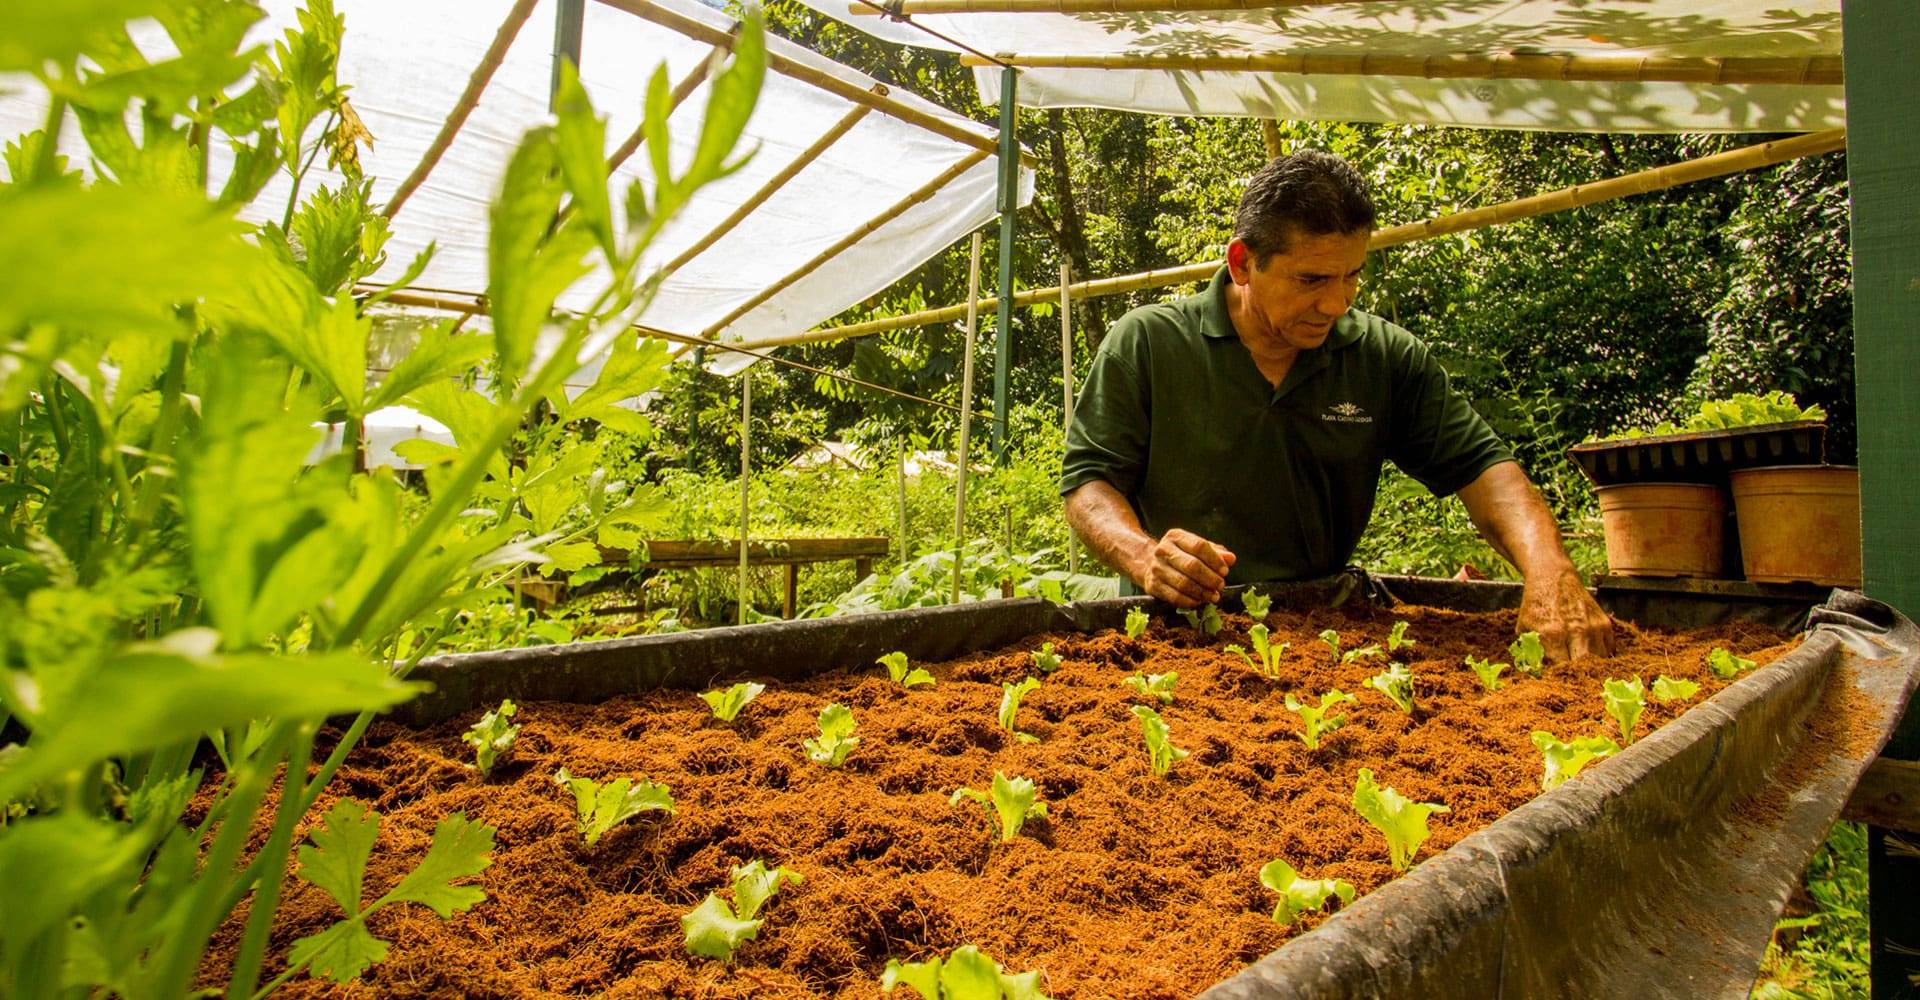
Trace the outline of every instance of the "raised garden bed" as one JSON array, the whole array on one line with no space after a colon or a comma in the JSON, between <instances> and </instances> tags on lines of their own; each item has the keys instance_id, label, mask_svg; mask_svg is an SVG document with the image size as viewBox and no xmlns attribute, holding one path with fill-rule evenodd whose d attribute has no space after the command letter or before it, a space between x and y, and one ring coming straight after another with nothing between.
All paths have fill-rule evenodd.
<instances>
[{"instance_id":1,"label":"raised garden bed","mask_svg":"<svg viewBox=\"0 0 1920 1000\"><path fill-rule=\"evenodd\" d=\"M918 959L973 942L1014 971L1042 970L1045 990L1055 998L1192 997L1325 918L1283 928L1269 918L1277 898L1256 877L1264 863L1282 857L1308 877L1348 879L1365 897L1392 879L1385 842L1350 806L1359 767L1415 800L1446 803L1419 858L1429 858L1539 795L1542 761L1528 734L1542 728L1562 738L1619 733L1601 707L1604 679L1663 675L1700 682L1700 694L1683 704L1650 703L1635 732L1641 738L1728 686L1705 666L1708 650L1722 644L1765 665L1795 646L1788 634L1741 621L1688 630L1622 627L1622 656L1553 668L1488 695L1461 661L1468 655L1505 659L1514 614L1359 606L1272 614L1273 639L1292 644L1270 680L1221 647L1246 640L1247 617L1231 613L1220 636L1202 637L1177 619L1158 620L1138 642L1113 632L1033 634L931 667L939 686L905 693L874 668L806 677L819 663L768 662L769 689L729 727L710 720L704 703L686 690L656 690L588 704L523 701L515 756L486 784L465 766L472 752L457 738L477 709L419 730L378 723L328 793L367 801L387 817L367 882L378 893L415 862L438 818L455 810L499 828L485 903L449 921L400 907L375 915L372 928L395 947L356 987L296 982L288 995L406 996L873 997L887 958ZM807 879L774 897L766 925L731 968L684 954L678 920L738 864L757 858L795 868ZM620 826L590 849L574 831L572 798L550 780L558 768L593 778L643 777L671 785L679 813ZM1362 683L1381 663L1336 664L1316 634L1333 627L1348 647L1383 642L1393 621L1408 620L1419 707L1411 718ZM947 803L956 787L986 788L996 769L1034 779L1052 814L1000 845L979 805ZM1175 704L1162 708L1176 745L1193 752L1163 779L1150 774L1126 674L1180 672ZM1816 688L1824 750L1868 757L1877 745L1860 700L1831 672ZM801 748L821 707L836 700L853 708L862 742L840 771L809 764ZM1301 721L1281 704L1286 692L1316 696L1331 686L1358 695L1347 724L1310 752L1295 737ZM1037 674L1028 652L1051 640L1065 664L1022 702L1017 724L1040 741L1022 744L995 725L1002 682ZM275 940L277 948L338 918L331 901L305 883L293 883ZM465 696L512 683L494 670L463 682L453 669L441 677ZM1623 758L1592 766L1567 792L1631 762ZM840 663L861 639L819 654Z\"/></svg>"}]
</instances>

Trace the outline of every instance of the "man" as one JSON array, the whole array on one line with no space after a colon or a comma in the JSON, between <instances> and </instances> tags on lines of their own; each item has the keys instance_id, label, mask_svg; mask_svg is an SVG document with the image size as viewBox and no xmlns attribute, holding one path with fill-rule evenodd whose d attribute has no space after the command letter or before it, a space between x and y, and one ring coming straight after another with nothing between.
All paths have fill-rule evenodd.
<instances>
[{"instance_id":1,"label":"man","mask_svg":"<svg viewBox=\"0 0 1920 1000\"><path fill-rule=\"evenodd\" d=\"M1388 459L1440 496L1458 492L1480 534L1525 577L1519 628L1539 632L1551 660L1613 652L1612 623L1579 581L1551 513L1502 442L1448 383L1446 373L1410 333L1352 307L1376 213L1363 181L1350 165L1325 153L1305 152L1275 159L1253 176L1238 208L1225 266L1200 295L1132 310L1113 327L1098 351L1076 408L1060 483L1068 520L1092 550L1144 592L1184 608L1215 602L1227 583L1316 578L1339 571L1349 560L1371 514L1381 465Z\"/></svg>"}]
</instances>

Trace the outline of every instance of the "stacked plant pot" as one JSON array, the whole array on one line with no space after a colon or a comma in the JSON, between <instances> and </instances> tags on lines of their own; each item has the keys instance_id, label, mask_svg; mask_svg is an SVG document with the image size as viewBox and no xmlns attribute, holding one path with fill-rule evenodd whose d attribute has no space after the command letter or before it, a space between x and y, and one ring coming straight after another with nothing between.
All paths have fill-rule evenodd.
<instances>
[{"instance_id":1,"label":"stacked plant pot","mask_svg":"<svg viewBox=\"0 0 1920 1000\"><path fill-rule=\"evenodd\" d=\"M1802 421L1729 430L1703 431L1581 444L1569 453L1595 487L1602 513L1610 572L1614 576L1740 579L1761 583L1798 583L1858 587L1860 582L1860 536L1857 468L1825 465L1824 422Z\"/></svg>"}]
</instances>

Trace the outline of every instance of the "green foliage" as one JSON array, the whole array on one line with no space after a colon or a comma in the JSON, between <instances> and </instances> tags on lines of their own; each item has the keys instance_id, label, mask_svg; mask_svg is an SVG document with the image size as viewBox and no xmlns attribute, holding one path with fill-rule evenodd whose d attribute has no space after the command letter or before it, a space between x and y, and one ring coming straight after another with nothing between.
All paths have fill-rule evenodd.
<instances>
[{"instance_id":1,"label":"green foliage","mask_svg":"<svg viewBox=\"0 0 1920 1000\"><path fill-rule=\"evenodd\" d=\"M1304 914L1321 909L1329 899L1337 897L1343 905L1349 904L1355 899L1355 889L1349 882L1337 879L1305 879L1283 860L1277 859L1262 867L1259 878L1263 886L1282 895L1271 916L1276 923L1291 925Z\"/></svg>"},{"instance_id":2,"label":"green foliage","mask_svg":"<svg viewBox=\"0 0 1920 1000\"><path fill-rule=\"evenodd\" d=\"M1465 657L1465 663L1475 674L1484 690L1490 693L1498 690L1504 685L1499 679L1500 674L1509 668L1510 664L1489 662L1490 658L1475 658L1469 655Z\"/></svg>"},{"instance_id":3,"label":"green foliage","mask_svg":"<svg viewBox=\"0 0 1920 1000\"><path fill-rule=\"evenodd\" d=\"M1053 643L1045 642L1040 649L1029 654L1034 666L1043 673L1050 673L1060 668L1061 660L1053 651Z\"/></svg>"},{"instance_id":4,"label":"green foliage","mask_svg":"<svg viewBox=\"0 0 1920 1000\"><path fill-rule=\"evenodd\" d=\"M1177 671L1170 671L1164 674L1152 674L1136 673L1125 678L1125 682L1142 698L1154 698L1167 705L1172 704L1175 698L1174 691L1179 675Z\"/></svg>"},{"instance_id":5,"label":"green foliage","mask_svg":"<svg viewBox=\"0 0 1920 1000\"><path fill-rule=\"evenodd\" d=\"M1248 615L1257 623L1263 623L1270 613L1272 600L1271 596L1249 588L1242 593L1241 597L1243 608Z\"/></svg>"},{"instance_id":6,"label":"green foliage","mask_svg":"<svg viewBox=\"0 0 1920 1000\"><path fill-rule=\"evenodd\" d=\"M1776 938L1769 942L1752 995L1760 1000L1833 1000L1870 995L1869 968L1867 837L1865 827L1854 822L1835 823L1809 862L1802 881L1817 910L1809 916L1776 922ZM1803 930L1790 944L1778 932L1791 928Z\"/></svg>"},{"instance_id":7,"label":"green foliage","mask_svg":"<svg viewBox=\"0 0 1920 1000\"><path fill-rule=\"evenodd\" d=\"M1413 648L1418 643L1405 637L1410 623L1403 620L1396 620L1391 628L1386 647L1389 654L1395 653L1402 649Z\"/></svg>"},{"instance_id":8,"label":"green foliage","mask_svg":"<svg viewBox=\"0 0 1920 1000\"><path fill-rule=\"evenodd\" d=\"M1178 609L1179 615L1188 622L1188 626L1209 636L1217 635L1224 623L1217 606L1210 603L1196 609Z\"/></svg>"},{"instance_id":9,"label":"green foliage","mask_svg":"<svg viewBox=\"0 0 1920 1000\"><path fill-rule=\"evenodd\" d=\"M1189 751L1174 747L1171 741L1170 728L1157 711L1145 706L1131 706L1131 712L1142 722L1143 736L1148 752L1151 769L1155 776L1165 776L1173 764L1189 756Z\"/></svg>"},{"instance_id":10,"label":"green foliage","mask_svg":"<svg viewBox=\"0 0 1920 1000\"><path fill-rule=\"evenodd\" d=\"M1356 660L1368 658L1377 658L1386 659L1388 654L1381 649L1377 644L1370 644L1365 646L1344 651L1340 655L1340 663L1345 664Z\"/></svg>"},{"instance_id":11,"label":"green foliage","mask_svg":"<svg viewBox=\"0 0 1920 1000\"><path fill-rule=\"evenodd\" d=\"M1708 653L1707 664L1716 677L1723 680L1731 680L1744 671L1753 669L1756 665L1756 661L1740 657L1723 647L1715 647Z\"/></svg>"},{"instance_id":12,"label":"green foliage","mask_svg":"<svg viewBox=\"0 0 1920 1000\"><path fill-rule=\"evenodd\" d=\"M1347 721L1345 715L1329 715L1334 708L1343 703L1358 703L1356 698L1335 688L1323 694L1317 707L1299 701L1291 693L1285 697L1285 708L1301 716L1303 729L1299 736L1303 743L1310 749L1318 750L1322 737L1345 725Z\"/></svg>"},{"instance_id":13,"label":"green foliage","mask_svg":"<svg viewBox=\"0 0 1920 1000\"><path fill-rule=\"evenodd\" d=\"M997 721L1001 729L1013 735L1021 742L1037 742L1037 737L1018 731L1016 724L1016 718L1020 703L1024 696L1040 687L1042 682L1030 676L1018 683L1008 682L1002 685L1003 693L997 712Z\"/></svg>"},{"instance_id":14,"label":"green foliage","mask_svg":"<svg viewBox=\"0 0 1920 1000\"><path fill-rule=\"evenodd\" d=\"M817 720L820 736L803 741L809 760L830 768L840 768L851 750L859 744L860 738L853 735L857 728L857 723L847 706L832 702L821 710Z\"/></svg>"},{"instance_id":15,"label":"green foliage","mask_svg":"<svg viewBox=\"0 0 1920 1000\"><path fill-rule=\"evenodd\" d=\"M1405 713L1412 714L1414 709L1415 694L1412 675L1404 664L1390 663L1388 668L1368 678L1365 684L1387 698Z\"/></svg>"},{"instance_id":16,"label":"green foliage","mask_svg":"<svg viewBox=\"0 0 1920 1000\"><path fill-rule=\"evenodd\" d=\"M1034 783L1029 779L1017 777L1010 779L1002 772L996 771L988 792L962 787L950 796L949 805L956 805L964 799L971 799L986 806L989 812L997 816L1000 826L1000 842L1005 843L1015 839L1026 820L1048 816L1046 804L1038 801Z\"/></svg>"},{"instance_id":17,"label":"green foliage","mask_svg":"<svg viewBox=\"0 0 1920 1000\"><path fill-rule=\"evenodd\" d=\"M1519 634L1509 647L1509 654L1513 665L1518 669L1536 678L1542 676L1544 669L1544 647L1537 632L1530 631Z\"/></svg>"},{"instance_id":18,"label":"green foliage","mask_svg":"<svg viewBox=\"0 0 1920 1000\"><path fill-rule=\"evenodd\" d=\"M724 723L731 723L746 706L764 692L766 685L750 682L740 682L724 690L716 690L701 693L700 697L708 706L713 717Z\"/></svg>"},{"instance_id":19,"label":"green foliage","mask_svg":"<svg viewBox=\"0 0 1920 1000\"><path fill-rule=\"evenodd\" d=\"M1633 740L1633 729L1645 706L1644 687L1642 681L1637 677L1628 682L1607 678L1603 685L1603 700L1606 712L1618 723L1622 736L1621 745L1629 745Z\"/></svg>"},{"instance_id":20,"label":"green foliage","mask_svg":"<svg viewBox=\"0 0 1920 1000\"><path fill-rule=\"evenodd\" d=\"M756 918L763 905L784 885L804 881L798 873L784 867L769 870L757 859L744 866L732 868L734 904L730 905L716 893L709 893L700 904L681 918L685 949L691 954L730 963L735 950L746 941L755 939L764 921Z\"/></svg>"},{"instance_id":21,"label":"green foliage","mask_svg":"<svg viewBox=\"0 0 1920 1000\"><path fill-rule=\"evenodd\" d=\"M573 777L564 767L555 774L554 782L572 792L576 806L576 828L591 847L614 827L647 811L663 811L671 815L676 811L669 786L644 780L636 782L624 777L601 783L590 779Z\"/></svg>"},{"instance_id":22,"label":"green foliage","mask_svg":"<svg viewBox=\"0 0 1920 1000\"><path fill-rule=\"evenodd\" d=\"M1149 622L1149 617L1141 608L1135 607L1128 609L1125 621L1125 631L1129 639L1138 640L1144 633Z\"/></svg>"},{"instance_id":23,"label":"green foliage","mask_svg":"<svg viewBox=\"0 0 1920 1000\"><path fill-rule=\"evenodd\" d=\"M1633 439L1650 436L1715 430L1734 429L1797 421L1825 421L1825 410L1817 405L1802 409L1790 393L1776 390L1763 395L1736 393L1725 399L1706 400L1681 424L1662 422L1646 429L1631 429L1611 435L1602 440Z\"/></svg>"},{"instance_id":24,"label":"green foliage","mask_svg":"<svg viewBox=\"0 0 1920 1000\"><path fill-rule=\"evenodd\" d=\"M1700 685L1696 682L1690 680L1673 678L1662 675L1656 678L1652 685L1651 692L1654 698L1662 702L1690 700L1698 693Z\"/></svg>"},{"instance_id":25,"label":"green foliage","mask_svg":"<svg viewBox=\"0 0 1920 1000\"><path fill-rule=\"evenodd\" d=\"M475 748L476 756L475 767L483 778L489 777L492 768L508 753L521 727L510 722L517 712L517 706L508 698L497 709L486 713L462 735L461 739Z\"/></svg>"},{"instance_id":26,"label":"green foliage","mask_svg":"<svg viewBox=\"0 0 1920 1000\"><path fill-rule=\"evenodd\" d=\"M1541 788L1545 791L1551 790L1580 773L1587 764L1619 752L1621 746L1605 736L1579 738L1566 742L1560 741L1549 732L1536 730L1531 733L1532 742L1543 755L1543 772Z\"/></svg>"},{"instance_id":27,"label":"green foliage","mask_svg":"<svg viewBox=\"0 0 1920 1000\"><path fill-rule=\"evenodd\" d=\"M909 668L908 658L904 652L893 651L875 660L886 668L893 683L909 689L916 686L935 686L935 680L929 672L922 668Z\"/></svg>"},{"instance_id":28,"label":"green foliage","mask_svg":"<svg viewBox=\"0 0 1920 1000\"><path fill-rule=\"evenodd\" d=\"M1004 972L999 964L972 945L963 945L953 950L945 959L935 958L924 961L905 963L890 958L882 974L881 987L884 993L892 993L896 986L907 985L915 989L923 1000L1050 1000L1039 990L1039 972L1012 974Z\"/></svg>"},{"instance_id":29,"label":"green foliage","mask_svg":"<svg viewBox=\"0 0 1920 1000\"><path fill-rule=\"evenodd\" d=\"M1428 818L1431 814L1449 812L1449 808L1441 804L1412 802L1391 788L1376 784L1371 769L1361 768L1358 774L1352 804L1358 814L1382 833L1388 843L1392 867L1397 871L1403 872L1409 869L1420 847L1429 836Z\"/></svg>"},{"instance_id":30,"label":"green foliage","mask_svg":"<svg viewBox=\"0 0 1920 1000\"><path fill-rule=\"evenodd\" d=\"M1289 643L1270 644L1270 630L1263 624L1255 624L1249 630L1248 636L1258 658L1249 655L1244 648L1236 644L1231 644L1223 648L1223 652L1237 654L1251 666L1269 678L1276 678L1279 674L1279 660L1289 647Z\"/></svg>"}]
</instances>

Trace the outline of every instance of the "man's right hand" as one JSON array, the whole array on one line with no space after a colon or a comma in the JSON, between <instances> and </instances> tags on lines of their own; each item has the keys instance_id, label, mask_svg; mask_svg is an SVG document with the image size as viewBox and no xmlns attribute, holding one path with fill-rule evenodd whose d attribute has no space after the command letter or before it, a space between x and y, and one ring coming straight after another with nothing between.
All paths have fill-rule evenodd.
<instances>
[{"instance_id":1,"label":"man's right hand","mask_svg":"<svg viewBox=\"0 0 1920 1000\"><path fill-rule=\"evenodd\" d=\"M1190 608L1218 602L1226 583L1226 576L1237 558L1230 550L1188 531L1176 528L1169 531L1156 542L1146 547L1136 562L1132 575L1135 583L1147 594L1182 608Z\"/></svg>"}]
</instances>

